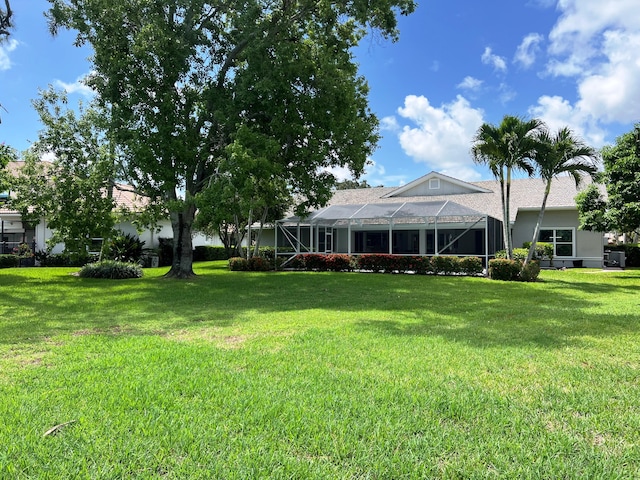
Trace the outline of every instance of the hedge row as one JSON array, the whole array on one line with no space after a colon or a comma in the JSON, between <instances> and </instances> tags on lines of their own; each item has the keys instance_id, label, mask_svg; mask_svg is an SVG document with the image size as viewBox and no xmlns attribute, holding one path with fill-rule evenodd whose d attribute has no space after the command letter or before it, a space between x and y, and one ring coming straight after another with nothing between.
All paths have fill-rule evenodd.
<instances>
[{"instance_id":1,"label":"hedge row","mask_svg":"<svg viewBox=\"0 0 640 480\"><path fill-rule=\"evenodd\" d=\"M10 254L1 254L0 257L0 268L7 268L18 267L20 263L20 257L16 255Z\"/></svg>"},{"instance_id":2,"label":"hedge row","mask_svg":"<svg viewBox=\"0 0 640 480\"><path fill-rule=\"evenodd\" d=\"M311 271L351 271L355 270L385 273L399 273L412 272L418 274L437 274L450 275L455 274L478 275L483 273L482 259L474 257L437 256L433 257L419 256L399 256L383 254L368 254L357 256L351 256L344 254L306 254L296 256L289 264L292 268L303 269Z\"/></svg>"},{"instance_id":3,"label":"hedge row","mask_svg":"<svg viewBox=\"0 0 640 480\"><path fill-rule=\"evenodd\" d=\"M533 260L523 267L523 262L519 260L498 259L494 259L489 261L488 277L494 280L515 281L535 282L539 276L540 270L540 266L539 261Z\"/></svg>"}]
</instances>

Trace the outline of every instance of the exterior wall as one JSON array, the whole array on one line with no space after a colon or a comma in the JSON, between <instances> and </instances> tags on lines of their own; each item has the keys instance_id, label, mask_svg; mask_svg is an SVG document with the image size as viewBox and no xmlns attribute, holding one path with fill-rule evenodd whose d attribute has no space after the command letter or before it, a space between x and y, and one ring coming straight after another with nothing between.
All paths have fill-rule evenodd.
<instances>
[{"instance_id":1,"label":"exterior wall","mask_svg":"<svg viewBox=\"0 0 640 480\"><path fill-rule=\"evenodd\" d=\"M542 229L559 228L571 228L574 232L574 241L575 249L572 257L554 257L554 266L559 267L566 266L573 266L573 260L583 260L584 267L601 268L603 258L603 234L599 232L582 231L578 229L579 222L577 210L546 210L542 225ZM513 227L513 237L514 247L520 248L524 242L531 242L539 211L524 211L520 210L517 215L516 221Z\"/></svg>"},{"instance_id":2,"label":"exterior wall","mask_svg":"<svg viewBox=\"0 0 640 480\"><path fill-rule=\"evenodd\" d=\"M424 196L434 196L460 194L473 193L476 192L463 186L454 184L440 178L439 188L430 188L430 182L428 180L396 196L399 197Z\"/></svg>"}]
</instances>

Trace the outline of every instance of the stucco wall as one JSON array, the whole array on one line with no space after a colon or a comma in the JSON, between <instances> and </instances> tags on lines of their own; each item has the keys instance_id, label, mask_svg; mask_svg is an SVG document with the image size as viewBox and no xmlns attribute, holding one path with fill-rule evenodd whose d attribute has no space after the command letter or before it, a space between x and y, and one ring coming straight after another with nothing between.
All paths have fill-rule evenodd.
<instances>
[{"instance_id":1,"label":"stucco wall","mask_svg":"<svg viewBox=\"0 0 640 480\"><path fill-rule=\"evenodd\" d=\"M573 228L575 233L575 249L574 258L583 260L584 266L597 268L602 266L603 248L603 234L599 232L582 231L578 229L579 222L577 210L546 210L541 228ZM513 228L513 240L515 248L521 248L524 242L531 241L537 220L539 211L524 211L520 210ZM562 261L554 261L554 266L564 266ZM572 266L573 261L566 261L566 266Z\"/></svg>"}]
</instances>

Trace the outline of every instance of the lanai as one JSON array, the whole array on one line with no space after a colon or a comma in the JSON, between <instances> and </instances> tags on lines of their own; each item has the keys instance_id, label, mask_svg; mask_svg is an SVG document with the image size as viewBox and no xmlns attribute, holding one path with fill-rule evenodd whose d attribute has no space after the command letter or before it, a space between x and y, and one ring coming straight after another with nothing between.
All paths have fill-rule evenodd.
<instances>
[{"instance_id":1,"label":"lanai","mask_svg":"<svg viewBox=\"0 0 640 480\"><path fill-rule=\"evenodd\" d=\"M501 238L502 227L500 221L488 215L448 200L438 201L377 203L334 205L312 212L306 217L293 216L276 222L276 255L290 255L294 253L340 253L353 254L376 253L423 255L472 255L484 257L486 263L502 243ZM472 249L457 252L459 245L473 245ZM277 245L289 245L289 252L278 251ZM376 243L369 240L384 239L388 240Z\"/></svg>"}]
</instances>

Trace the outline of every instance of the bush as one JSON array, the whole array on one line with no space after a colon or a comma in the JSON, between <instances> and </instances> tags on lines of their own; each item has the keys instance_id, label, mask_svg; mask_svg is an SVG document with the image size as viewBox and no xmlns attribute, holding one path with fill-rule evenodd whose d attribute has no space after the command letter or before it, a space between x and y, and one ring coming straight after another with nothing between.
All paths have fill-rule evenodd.
<instances>
[{"instance_id":1,"label":"bush","mask_svg":"<svg viewBox=\"0 0 640 480\"><path fill-rule=\"evenodd\" d=\"M461 272L467 275L473 276L474 275L478 275L483 273L483 268L482 259L478 257L465 257L460 259L460 266Z\"/></svg>"},{"instance_id":2,"label":"bush","mask_svg":"<svg viewBox=\"0 0 640 480\"><path fill-rule=\"evenodd\" d=\"M109 259L121 262L136 263L140 261L142 257L144 242L139 239L138 237L131 234L125 234L121 232L113 237L108 244L109 251L108 255Z\"/></svg>"},{"instance_id":3,"label":"bush","mask_svg":"<svg viewBox=\"0 0 640 480\"><path fill-rule=\"evenodd\" d=\"M497 258L489 261L488 276L494 280L513 281L517 280L521 269L521 263L515 260Z\"/></svg>"},{"instance_id":4,"label":"bush","mask_svg":"<svg viewBox=\"0 0 640 480\"><path fill-rule=\"evenodd\" d=\"M552 243L544 242L538 242L537 241L533 259L539 259L537 260L544 259L552 260L554 252L554 246ZM524 242L522 247L528 251L532 242Z\"/></svg>"},{"instance_id":5,"label":"bush","mask_svg":"<svg viewBox=\"0 0 640 480\"><path fill-rule=\"evenodd\" d=\"M526 265L522 267L519 276L519 280L526 282L533 282L537 281L540 271L540 266L539 261L533 260Z\"/></svg>"},{"instance_id":6,"label":"bush","mask_svg":"<svg viewBox=\"0 0 640 480\"><path fill-rule=\"evenodd\" d=\"M426 256L416 256L412 257L408 257L408 262L407 269L421 275L434 272L433 271L432 263L430 258Z\"/></svg>"},{"instance_id":7,"label":"bush","mask_svg":"<svg viewBox=\"0 0 640 480\"><path fill-rule=\"evenodd\" d=\"M460 258L453 256L433 256L431 261L433 268L433 273L438 274L450 275L461 271Z\"/></svg>"},{"instance_id":8,"label":"bush","mask_svg":"<svg viewBox=\"0 0 640 480\"><path fill-rule=\"evenodd\" d=\"M87 264L97 262L99 259L98 255L82 255L65 253L55 254L49 254L45 251L39 251L35 253L35 257L39 262L41 266L52 267L81 267Z\"/></svg>"},{"instance_id":9,"label":"bush","mask_svg":"<svg viewBox=\"0 0 640 480\"><path fill-rule=\"evenodd\" d=\"M322 271L327 271L327 265L325 259L325 255L317 254L306 254L305 257L305 266L306 270L311 271L315 270Z\"/></svg>"},{"instance_id":10,"label":"bush","mask_svg":"<svg viewBox=\"0 0 640 480\"><path fill-rule=\"evenodd\" d=\"M271 263L266 259L262 257L258 256L252 256L247 262L247 269L251 271L268 271L272 269Z\"/></svg>"},{"instance_id":11,"label":"bush","mask_svg":"<svg viewBox=\"0 0 640 480\"><path fill-rule=\"evenodd\" d=\"M299 254L294 256L292 260L287 264L287 267L294 269L304 269L306 268L306 264L305 259L306 255L302 254Z\"/></svg>"},{"instance_id":12,"label":"bush","mask_svg":"<svg viewBox=\"0 0 640 480\"><path fill-rule=\"evenodd\" d=\"M346 254L330 254L325 256L324 262L327 270L330 270L335 272L346 271L352 271L353 269L350 256Z\"/></svg>"},{"instance_id":13,"label":"bush","mask_svg":"<svg viewBox=\"0 0 640 480\"><path fill-rule=\"evenodd\" d=\"M229 269L232 271L248 271L249 267L247 259L242 257L233 257L229 259Z\"/></svg>"},{"instance_id":14,"label":"bush","mask_svg":"<svg viewBox=\"0 0 640 480\"><path fill-rule=\"evenodd\" d=\"M193 253L193 261L196 262L205 261L226 260L229 258L226 251L225 247L221 246L215 246L204 245L200 246L195 246Z\"/></svg>"},{"instance_id":15,"label":"bush","mask_svg":"<svg viewBox=\"0 0 640 480\"><path fill-rule=\"evenodd\" d=\"M8 268L17 267L19 266L20 258L19 256L10 254L1 254L0 257L0 268Z\"/></svg>"},{"instance_id":16,"label":"bush","mask_svg":"<svg viewBox=\"0 0 640 480\"><path fill-rule=\"evenodd\" d=\"M86 264L79 272L80 277L87 278L123 279L134 278L139 278L143 276L142 268L138 264L129 262L122 262L114 260L106 260L99 262Z\"/></svg>"},{"instance_id":17,"label":"bush","mask_svg":"<svg viewBox=\"0 0 640 480\"><path fill-rule=\"evenodd\" d=\"M512 254L512 260L518 260L524 262L528 255L528 249L524 248L514 248ZM506 259L506 250L500 250L495 253L495 259Z\"/></svg>"}]
</instances>

